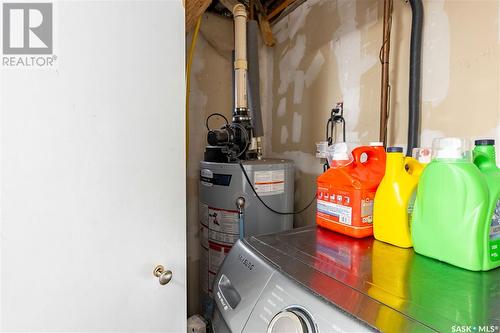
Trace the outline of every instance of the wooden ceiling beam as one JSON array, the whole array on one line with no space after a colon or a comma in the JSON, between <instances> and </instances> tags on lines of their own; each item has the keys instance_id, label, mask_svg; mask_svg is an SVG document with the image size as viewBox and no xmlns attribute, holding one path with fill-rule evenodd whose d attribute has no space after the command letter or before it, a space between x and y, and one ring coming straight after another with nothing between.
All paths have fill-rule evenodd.
<instances>
[{"instance_id":1,"label":"wooden ceiling beam","mask_svg":"<svg viewBox=\"0 0 500 333\"><path fill-rule=\"evenodd\" d=\"M259 11L258 17L259 25L263 41L266 46L273 47L276 43L269 21L267 18L266 14L266 10L262 4L260 0L255 0L255 5L257 8L258 13Z\"/></svg>"},{"instance_id":2,"label":"wooden ceiling beam","mask_svg":"<svg viewBox=\"0 0 500 333\"><path fill-rule=\"evenodd\" d=\"M297 0L285 0L280 4L267 15L267 20L271 20L271 19L279 14L284 10L290 5L296 1Z\"/></svg>"},{"instance_id":3,"label":"wooden ceiling beam","mask_svg":"<svg viewBox=\"0 0 500 333\"><path fill-rule=\"evenodd\" d=\"M224 5L232 14L233 12L233 10L236 5L240 4L240 2L236 0L219 0L222 5Z\"/></svg>"},{"instance_id":4,"label":"wooden ceiling beam","mask_svg":"<svg viewBox=\"0 0 500 333\"><path fill-rule=\"evenodd\" d=\"M187 33L193 28L196 23L198 19L206 10L209 6L213 0L185 0L185 28Z\"/></svg>"}]
</instances>

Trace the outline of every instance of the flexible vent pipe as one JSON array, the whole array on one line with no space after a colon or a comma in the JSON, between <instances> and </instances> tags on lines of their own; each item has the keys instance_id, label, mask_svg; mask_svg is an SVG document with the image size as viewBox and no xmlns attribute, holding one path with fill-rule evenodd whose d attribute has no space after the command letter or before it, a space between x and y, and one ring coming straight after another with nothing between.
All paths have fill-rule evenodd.
<instances>
[{"instance_id":1,"label":"flexible vent pipe","mask_svg":"<svg viewBox=\"0 0 500 333\"><path fill-rule=\"evenodd\" d=\"M409 92L409 111L408 134L408 146L407 155L411 156L413 148L417 148L419 144L420 128L420 108L421 86L421 63L423 14L423 6L421 0L410 0L412 12L411 40L410 51Z\"/></svg>"},{"instance_id":2,"label":"flexible vent pipe","mask_svg":"<svg viewBox=\"0 0 500 333\"><path fill-rule=\"evenodd\" d=\"M254 137L262 137L264 134L261 110L259 65L258 42L259 27L256 20L250 20L247 25L248 57L248 79L249 84L248 88L249 94L249 103L251 114L251 119Z\"/></svg>"},{"instance_id":3,"label":"flexible vent pipe","mask_svg":"<svg viewBox=\"0 0 500 333\"><path fill-rule=\"evenodd\" d=\"M247 71L248 67L247 62L246 37L246 25L247 15L245 6L242 4L236 4L233 8L235 42L235 59L234 63L235 77L235 109L248 109L247 94Z\"/></svg>"}]
</instances>

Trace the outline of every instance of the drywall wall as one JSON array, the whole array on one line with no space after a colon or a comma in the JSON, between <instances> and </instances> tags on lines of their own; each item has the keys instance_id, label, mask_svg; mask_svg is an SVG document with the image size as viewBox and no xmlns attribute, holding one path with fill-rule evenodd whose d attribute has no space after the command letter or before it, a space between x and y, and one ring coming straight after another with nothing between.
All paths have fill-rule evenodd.
<instances>
[{"instance_id":1,"label":"drywall wall","mask_svg":"<svg viewBox=\"0 0 500 333\"><path fill-rule=\"evenodd\" d=\"M273 27L278 43L274 48L261 50L261 69L266 138L265 153L272 156L293 159L296 163L296 209L305 206L315 192L315 178L323 171L319 161L314 157L315 143L325 139L325 124L331 109L338 100L344 102L348 141L364 143L378 140L381 66L379 60L379 52L382 42L383 0L309 0ZM500 2L492 0L484 1L452 1L435 0L424 1L425 17L423 45L421 143L427 147L437 136L493 137L500 141ZM405 146L407 134L409 49L411 10L407 1L394 0L390 72L391 95L388 144ZM314 223L314 207L295 218L295 227Z\"/></svg>"},{"instance_id":2,"label":"drywall wall","mask_svg":"<svg viewBox=\"0 0 500 333\"><path fill-rule=\"evenodd\" d=\"M200 312L199 299L199 245L198 198L199 170L199 161L203 159L203 154L206 143L206 131L205 122L207 116L215 112L221 113L230 118L232 113L232 72L231 53L233 42L232 20L209 14L204 14L202 20L200 31L196 44L191 73L191 81L189 111L189 149L187 165L187 219L188 287L188 315ZM191 42L192 33L186 37L186 45L189 50ZM213 119L212 126L221 126L221 122L217 123L217 119Z\"/></svg>"}]
</instances>

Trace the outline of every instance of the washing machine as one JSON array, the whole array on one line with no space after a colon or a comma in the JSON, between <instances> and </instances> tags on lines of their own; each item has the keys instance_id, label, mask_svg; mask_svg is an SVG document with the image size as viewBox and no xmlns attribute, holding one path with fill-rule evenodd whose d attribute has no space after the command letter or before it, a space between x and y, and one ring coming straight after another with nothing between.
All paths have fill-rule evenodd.
<instances>
[{"instance_id":1,"label":"washing machine","mask_svg":"<svg viewBox=\"0 0 500 333\"><path fill-rule=\"evenodd\" d=\"M213 288L216 306L212 319L214 332L363 332L373 331L394 332L499 332L500 322L500 269L487 272L470 272L414 253L413 249L403 249L377 241L372 238L355 239L314 226L274 234L250 237L237 242L225 260L215 279Z\"/></svg>"}]
</instances>

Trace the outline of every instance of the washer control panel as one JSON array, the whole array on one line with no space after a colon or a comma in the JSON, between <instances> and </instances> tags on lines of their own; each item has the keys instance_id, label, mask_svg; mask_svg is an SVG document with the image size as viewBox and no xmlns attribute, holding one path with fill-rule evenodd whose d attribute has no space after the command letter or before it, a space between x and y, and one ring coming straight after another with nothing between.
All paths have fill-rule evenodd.
<instances>
[{"instance_id":1,"label":"washer control panel","mask_svg":"<svg viewBox=\"0 0 500 333\"><path fill-rule=\"evenodd\" d=\"M245 327L243 332L294 332L312 333L321 332L369 332L371 329L339 309L323 300L289 278L276 271L271 278L255 306Z\"/></svg>"},{"instance_id":2,"label":"washer control panel","mask_svg":"<svg viewBox=\"0 0 500 333\"><path fill-rule=\"evenodd\" d=\"M269 281L274 272L270 265L265 262L253 253L239 240L234 246L226 258L214 281L213 289L214 293L214 298L217 309L217 315L213 322L214 328L225 325L232 331L237 332L241 332L255 304L258 300L261 293ZM225 322L223 325L220 320Z\"/></svg>"}]
</instances>

